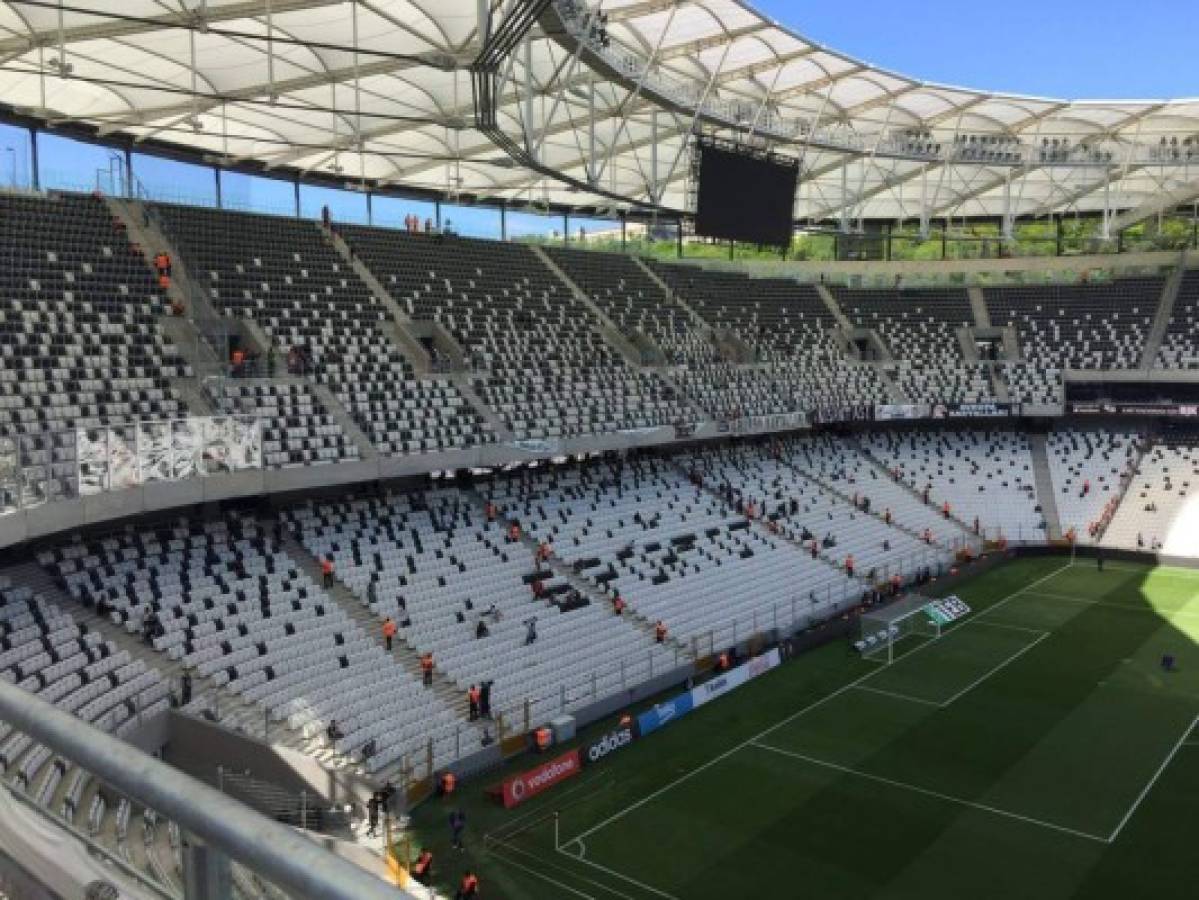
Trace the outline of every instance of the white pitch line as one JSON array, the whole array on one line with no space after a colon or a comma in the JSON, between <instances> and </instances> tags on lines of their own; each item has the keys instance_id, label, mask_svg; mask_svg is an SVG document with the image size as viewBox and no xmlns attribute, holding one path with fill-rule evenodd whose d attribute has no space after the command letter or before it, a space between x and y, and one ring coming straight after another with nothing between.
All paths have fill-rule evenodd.
<instances>
[{"instance_id":1,"label":"white pitch line","mask_svg":"<svg viewBox=\"0 0 1199 900\"><path fill-rule=\"evenodd\" d=\"M1042 632L1038 638L1016 652L940 704L943 707L947 707L989 678L1012 663L1031 650L1044 640L1050 636L1050 632Z\"/></svg>"},{"instance_id":2,"label":"white pitch line","mask_svg":"<svg viewBox=\"0 0 1199 900\"><path fill-rule=\"evenodd\" d=\"M863 684L854 684L855 689L865 691L898 699L909 702L931 706L939 708L942 704L937 701L925 699L873 687Z\"/></svg>"},{"instance_id":3,"label":"white pitch line","mask_svg":"<svg viewBox=\"0 0 1199 900\"><path fill-rule=\"evenodd\" d=\"M1146 614L1167 620L1176 619L1199 619L1199 612L1190 611L1186 609L1172 610L1165 609L1161 610L1148 606L1137 605L1126 603L1090 599L1058 594L1032 591L1027 595L1037 599L1045 599L1085 606L1096 606L1105 608L1118 609L1139 614Z\"/></svg>"},{"instance_id":4,"label":"white pitch line","mask_svg":"<svg viewBox=\"0 0 1199 900\"><path fill-rule=\"evenodd\" d=\"M980 625L990 627L1026 633L1041 635L1045 633L1045 629L1038 629L1001 622L996 622L990 621L984 618L973 618L966 620L965 624ZM985 616L989 610L984 612L980 615Z\"/></svg>"},{"instance_id":5,"label":"white pitch line","mask_svg":"<svg viewBox=\"0 0 1199 900\"><path fill-rule=\"evenodd\" d=\"M510 853L517 853L526 858L533 860L541 867L535 874L539 874L549 880L542 870L546 868L561 873L565 873L578 880L624 900L635 900L637 899L610 886L581 875L564 866L550 862L537 854L503 841L495 841L501 846L505 848L509 855L499 854L492 850L493 854L502 858L506 862L511 863ZM570 855L563 853L567 856L573 859Z\"/></svg>"},{"instance_id":6,"label":"white pitch line","mask_svg":"<svg viewBox=\"0 0 1199 900\"><path fill-rule=\"evenodd\" d=\"M1128 810L1108 839L1109 844L1114 842L1142 803L1199 722L1199 714L1197 714L1171 749L1154 774Z\"/></svg>"},{"instance_id":7,"label":"white pitch line","mask_svg":"<svg viewBox=\"0 0 1199 900\"><path fill-rule=\"evenodd\" d=\"M513 866L535 877L545 881L575 896L589 900L599 900L595 896L573 888L533 868L517 862L510 857L493 851L493 854L502 859L505 865Z\"/></svg>"},{"instance_id":8,"label":"white pitch line","mask_svg":"<svg viewBox=\"0 0 1199 900\"><path fill-rule=\"evenodd\" d=\"M825 704L878 674L878 670L872 670L789 715L755 735L712 758L705 763L671 781L642 798L611 815L575 836L576 840L584 839L620 819L748 746L789 724L808 712ZM984 612L999 609L1020 595L1070 569L1072 564L1066 563L1044 576L1033 581L992 605ZM903 658L909 657L939 642L931 641L920 646Z\"/></svg>"},{"instance_id":9,"label":"white pitch line","mask_svg":"<svg viewBox=\"0 0 1199 900\"><path fill-rule=\"evenodd\" d=\"M768 751L846 774L909 791L958 805L979 810L999 816L1016 820L1100 843L1109 843L1108 839L1103 837L1017 813L888 778L855 769L762 743L755 742L753 746Z\"/></svg>"},{"instance_id":10,"label":"white pitch line","mask_svg":"<svg viewBox=\"0 0 1199 900\"><path fill-rule=\"evenodd\" d=\"M601 864L587 859L582 856L574 856L559 850L558 852L577 862L590 866L607 874L667 900L680 900L677 897Z\"/></svg>"}]
</instances>

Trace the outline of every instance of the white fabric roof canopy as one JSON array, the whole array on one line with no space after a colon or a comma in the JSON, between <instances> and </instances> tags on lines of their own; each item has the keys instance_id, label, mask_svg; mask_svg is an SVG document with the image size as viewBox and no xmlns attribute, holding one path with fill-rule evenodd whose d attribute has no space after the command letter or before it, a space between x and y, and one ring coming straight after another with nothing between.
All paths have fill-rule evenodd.
<instances>
[{"instance_id":1,"label":"white fabric roof canopy","mask_svg":"<svg viewBox=\"0 0 1199 900\"><path fill-rule=\"evenodd\" d=\"M476 124L469 66L480 52L480 2L468 0L65 0L0 1L0 102L51 123L78 122L111 133L184 145L205 155L375 182L511 200L613 208L635 201L680 210L688 206L689 136L696 129L757 142L802 158L804 174L795 204L798 220L1040 215L1055 211L1098 211L1136 207L1166 194L1186 198L1199 166L1199 100L1069 102L934 85L882 70L807 40L733 0L554 0L524 42L508 55L497 74L498 126L536 160L537 169L515 164ZM500 23L514 9L514 0L492 0L491 22ZM606 47L593 39L606 13Z\"/></svg>"}]
</instances>

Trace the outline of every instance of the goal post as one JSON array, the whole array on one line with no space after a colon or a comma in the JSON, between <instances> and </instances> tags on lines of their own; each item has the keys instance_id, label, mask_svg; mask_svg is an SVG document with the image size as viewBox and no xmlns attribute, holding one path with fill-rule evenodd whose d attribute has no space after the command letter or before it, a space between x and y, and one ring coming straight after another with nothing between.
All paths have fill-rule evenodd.
<instances>
[{"instance_id":1,"label":"goal post","mask_svg":"<svg viewBox=\"0 0 1199 900\"><path fill-rule=\"evenodd\" d=\"M907 639L918 644L939 639L943 633L943 627L967 615L970 611L969 606L956 596L933 600L925 597L911 596L897 603L865 613L860 617L860 634L855 646L863 658L888 665L896 660L896 646Z\"/></svg>"},{"instance_id":2,"label":"goal post","mask_svg":"<svg viewBox=\"0 0 1199 900\"><path fill-rule=\"evenodd\" d=\"M941 624L930 615L923 604L916 609L902 610L891 608L862 615L860 639L855 645L863 658L888 665L896 659L896 646L905 640L916 639L921 643L927 640L935 640L941 637Z\"/></svg>"}]
</instances>

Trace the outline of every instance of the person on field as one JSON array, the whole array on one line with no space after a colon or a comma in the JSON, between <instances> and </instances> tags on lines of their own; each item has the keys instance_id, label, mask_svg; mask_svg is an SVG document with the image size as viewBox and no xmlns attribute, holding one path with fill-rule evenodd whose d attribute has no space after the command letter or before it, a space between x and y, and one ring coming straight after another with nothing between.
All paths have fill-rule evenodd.
<instances>
[{"instance_id":1,"label":"person on field","mask_svg":"<svg viewBox=\"0 0 1199 900\"><path fill-rule=\"evenodd\" d=\"M411 869L411 873L414 879L423 886L428 884L431 876L433 860L433 854L426 848L422 848L418 857Z\"/></svg>"},{"instance_id":2,"label":"person on field","mask_svg":"<svg viewBox=\"0 0 1199 900\"><path fill-rule=\"evenodd\" d=\"M471 870L467 870L463 875L455 900L470 900L479 896L480 883L478 878Z\"/></svg>"},{"instance_id":3,"label":"person on field","mask_svg":"<svg viewBox=\"0 0 1199 900\"><path fill-rule=\"evenodd\" d=\"M481 692L477 685L472 684L468 690L469 718L470 721L475 721L479 718L480 708Z\"/></svg>"}]
</instances>

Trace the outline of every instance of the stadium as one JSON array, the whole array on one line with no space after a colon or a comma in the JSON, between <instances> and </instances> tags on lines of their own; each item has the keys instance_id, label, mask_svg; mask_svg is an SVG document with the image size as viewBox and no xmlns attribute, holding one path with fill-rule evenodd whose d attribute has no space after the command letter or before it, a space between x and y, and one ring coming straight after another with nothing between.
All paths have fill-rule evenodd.
<instances>
[{"instance_id":1,"label":"stadium","mask_svg":"<svg viewBox=\"0 0 1199 900\"><path fill-rule=\"evenodd\" d=\"M1192 895L1199 759L1199 461L1199 100L1063 100L920 80L827 46L737 0L2 0L0 25L0 900L499 898L510 900L715 900L726 897L1104 899Z\"/></svg>"}]
</instances>

